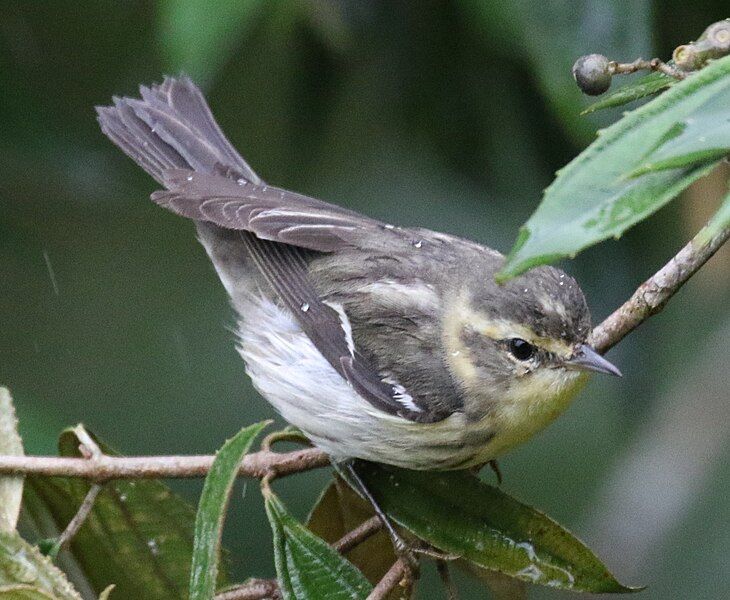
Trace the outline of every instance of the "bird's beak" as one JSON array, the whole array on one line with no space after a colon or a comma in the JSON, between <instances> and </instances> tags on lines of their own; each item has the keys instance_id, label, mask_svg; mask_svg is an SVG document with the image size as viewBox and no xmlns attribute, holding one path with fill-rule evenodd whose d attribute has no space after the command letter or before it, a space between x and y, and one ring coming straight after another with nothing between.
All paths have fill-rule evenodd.
<instances>
[{"instance_id":1,"label":"bird's beak","mask_svg":"<svg viewBox=\"0 0 730 600\"><path fill-rule=\"evenodd\" d=\"M621 377L622 375L619 369L603 357L587 344L581 344L578 348L574 355L563 364L568 369L587 371L592 371Z\"/></svg>"}]
</instances>

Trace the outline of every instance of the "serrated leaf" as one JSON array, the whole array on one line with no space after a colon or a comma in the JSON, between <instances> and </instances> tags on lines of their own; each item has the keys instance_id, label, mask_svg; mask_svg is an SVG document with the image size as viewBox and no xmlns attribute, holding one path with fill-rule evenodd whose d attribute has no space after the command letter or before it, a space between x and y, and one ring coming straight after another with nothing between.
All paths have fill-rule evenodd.
<instances>
[{"instance_id":1,"label":"serrated leaf","mask_svg":"<svg viewBox=\"0 0 730 600\"><path fill-rule=\"evenodd\" d=\"M360 571L325 542L307 529L290 515L277 497L270 490L265 492L265 504L268 517L272 528L277 576L284 600L351 600L359 598L366 598L373 588Z\"/></svg>"},{"instance_id":2,"label":"serrated leaf","mask_svg":"<svg viewBox=\"0 0 730 600\"><path fill-rule=\"evenodd\" d=\"M589 114L600 110L618 107L643 98L654 95L670 87L678 82L678 80L659 72L642 77L633 82L605 95L599 100L585 108L581 113L583 115Z\"/></svg>"},{"instance_id":3,"label":"serrated leaf","mask_svg":"<svg viewBox=\"0 0 730 600\"><path fill-rule=\"evenodd\" d=\"M688 167L647 173L637 177L629 177L660 144L673 127L696 114L698 109L713 99L730 94L730 56L718 60L674 86L662 95L629 114L608 129L580 155L560 172L554 182L547 188L540 206L521 229L518 238L497 278L501 281L514 277L532 267L554 261L562 257L573 256L582 249L613 236L617 236L664 205L695 180L711 170L717 161L701 162Z\"/></svg>"},{"instance_id":4,"label":"serrated leaf","mask_svg":"<svg viewBox=\"0 0 730 600\"><path fill-rule=\"evenodd\" d=\"M237 476L240 464L258 434L267 426L269 421L248 426L226 442L218 452L211 468L206 478L200 500L195 523L195 539L189 588L190 600L211 600L216 589L221 536L226 509L232 488Z\"/></svg>"},{"instance_id":5,"label":"serrated leaf","mask_svg":"<svg viewBox=\"0 0 730 600\"><path fill-rule=\"evenodd\" d=\"M11 395L8 389L0 386L0 455L22 456L24 454L22 441L18 433L16 417ZM23 477L9 476L0 476L0 531L15 531L22 501L23 485Z\"/></svg>"},{"instance_id":6,"label":"serrated leaf","mask_svg":"<svg viewBox=\"0 0 730 600\"><path fill-rule=\"evenodd\" d=\"M348 484L336 475L334 480L328 485L318 500L307 521L308 529L330 544L335 542L373 516L374 512L370 504L357 495ZM383 577L397 559L391 539L385 530L382 529L347 553L347 559L355 565L374 586ZM396 589L388 598L398 598L402 595Z\"/></svg>"},{"instance_id":7,"label":"serrated leaf","mask_svg":"<svg viewBox=\"0 0 730 600\"><path fill-rule=\"evenodd\" d=\"M486 484L467 472L416 472L377 464L358 462L357 469L365 484L389 516L416 535L444 551L455 554L480 566L527 582L575 591L599 592L630 592L635 590L619 583L594 554L571 533L537 510L520 502L498 489Z\"/></svg>"},{"instance_id":8,"label":"serrated leaf","mask_svg":"<svg viewBox=\"0 0 730 600\"><path fill-rule=\"evenodd\" d=\"M82 600L80 596L69 582L63 572L53 565L50 559L42 555L38 549L21 538L17 532L0 532L0 589L21 586L36 588L58 600Z\"/></svg>"},{"instance_id":9,"label":"serrated leaf","mask_svg":"<svg viewBox=\"0 0 730 600\"><path fill-rule=\"evenodd\" d=\"M11 586L0 586L0 600L57 600L57 598L51 594L37 587L26 585L15 585Z\"/></svg>"},{"instance_id":10,"label":"serrated leaf","mask_svg":"<svg viewBox=\"0 0 730 600\"><path fill-rule=\"evenodd\" d=\"M187 587L193 544L194 509L162 483L150 480L137 481L120 481L107 484L96 500L93 510L71 542L70 551L84 577L98 595L111 584L115 584L117 597L168 600L174 598L187 599ZM62 531L74 515L90 487L88 483L77 479L38 477L27 478L26 486L28 495L24 506L30 518L55 521L57 531ZM59 450L60 456L79 456L79 441L71 429L60 434ZM115 453L97 440L105 454Z\"/></svg>"}]
</instances>

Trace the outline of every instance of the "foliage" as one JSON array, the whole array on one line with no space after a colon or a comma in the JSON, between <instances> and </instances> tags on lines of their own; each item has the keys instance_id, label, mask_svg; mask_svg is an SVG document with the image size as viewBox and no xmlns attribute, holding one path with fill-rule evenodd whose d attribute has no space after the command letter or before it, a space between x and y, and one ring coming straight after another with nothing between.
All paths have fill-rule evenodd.
<instances>
[{"instance_id":1,"label":"foliage","mask_svg":"<svg viewBox=\"0 0 730 600\"><path fill-rule=\"evenodd\" d=\"M730 57L724 57L674 86L655 100L628 114L618 122L600 133L598 139L560 172L545 193L542 203L523 227L499 275L502 280L515 276L532 267L575 254L590 245L612 236L616 237L663 206L696 179L708 173L730 148Z\"/></svg>"},{"instance_id":2,"label":"foliage","mask_svg":"<svg viewBox=\"0 0 730 600\"><path fill-rule=\"evenodd\" d=\"M22 441L17 430L17 422L10 392L5 387L0 387L0 455L23 455ZM22 477L0 478L0 531L14 531L20 511L22 498L23 482Z\"/></svg>"},{"instance_id":3,"label":"foliage","mask_svg":"<svg viewBox=\"0 0 730 600\"><path fill-rule=\"evenodd\" d=\"M193 532L194 512L191 506L172 493L168 487L157 481L121 481L107 484L95 502L93 510L71 543L69 551L61 554L59 561L74 564L76 577L82 579L79 583L100 593L111 584L115 584L118 597L136 597L154 599L187 598L187 586L193 549ZM24 502L25 512L35 531L46 537L56 535L72 518L89 490L89 484L78 479L28 477ZM59 439L59 455L79 457L79 442L72 430L65 430ZM102 443L101 448L108 454L114 454Z\"/></svg>"},{"instance_id":4,"label":"foliage","mask_svg":"<svg viewBox=\"0 0 730 600\"><path fill-rule=\"evenodd\" d=\"M223 524L228 503L241 461L258 435L268 423L260 423L246 427L225 443L218 453L205 482L196 517L195 528L195 540L190 579L190 600L206 600L214 594L218 577L218 566L220 555L220 546Z\"/></svg>"},{"instance_id":5,"label":"foliage","mask_svg":"<svg viewBox=\"0 0 730 600\"><path fill-rule=\"evenodd\" d=\"M267 513L273 533L277 578L285 600L313 600L324 599L343 600L367 597L372 587L360 571L325 542L313 534L290 515L276 495L268 488L264 492Z\"/></svg>"},{"instance_id":6,"label":"foliage","mask_svg":"<svg viewBox=\"0 0 730 600\"><path fill-rule=\"evenodd\" d=\"M364 500L339 476L335 476L333 480L325 489L316 503L307 521L307 527L318 536L329 543L334 543L375 514L372 507ZM392 542L386 531L382 529L374 535L348 552L347 557L366 577L374 585L383 577L397 558L394 551Z\"/></svg>"},{"instance_id":7,"label":"foliage","mask_svg":"<svg viewBox=\"0 0 730 600\"><path fill-rule=\"evenodd\" d=\"M15 532L0 532L0 598L4 598L3 594L9 598L51 598L55 600L81 600L81 596L75 591L63 573L53 565L49 558L42 555L38 548L26 542Z\"/></svg>"},{"instance_id":8,"label":"foliage","mask_svg":"<svg viewBox=\"0 0 730 600\"><path fill-rule=\"evenodd\" d=\"M599 100L595 102L583 109L582 114L589 114L597 111L621 106L656 94L677 83L677 80L660 72L655 72L643 77L638 80L625 85L604 96Z\"/></svg>"},{"instance_id":9,"label":"foliage","mask_svg":"<svg viewBox=\"0 0 730 600\"><path fill-rule=\"evenodd\" d=\"M469 472L419 472L372 464L362 464L358 473L386 512L396 521L420 538L443 550L483 567L530 582L575 591L604 592L628 592L634 590L620 584L592 552L569 532L535 509L519 502L505 493L484 483Z\"/></svg>"}]
</instances>

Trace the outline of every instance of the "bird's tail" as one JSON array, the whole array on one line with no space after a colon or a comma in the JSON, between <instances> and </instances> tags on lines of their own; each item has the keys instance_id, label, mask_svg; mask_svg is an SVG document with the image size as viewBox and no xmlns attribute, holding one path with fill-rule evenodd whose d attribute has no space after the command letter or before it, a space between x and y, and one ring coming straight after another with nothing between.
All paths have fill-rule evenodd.
<instances>
[{"instance_id":1,"label":"bird's tail","mask_svg":"<svg viewBox=\"0 0 730 600\"><path fill-rule=\"evenodd\" d=\"M164 185L163 172L169 169L182 168L208 173L223 169L236 176L257 184L261 183L260 179L225 137L215 120L201 92L190 79L166 77L161 85L140 86L140 98L113 98L114 105L97 107L98 118L102 131L123 151L157 181Z\"/></svg>"}]
</instances>

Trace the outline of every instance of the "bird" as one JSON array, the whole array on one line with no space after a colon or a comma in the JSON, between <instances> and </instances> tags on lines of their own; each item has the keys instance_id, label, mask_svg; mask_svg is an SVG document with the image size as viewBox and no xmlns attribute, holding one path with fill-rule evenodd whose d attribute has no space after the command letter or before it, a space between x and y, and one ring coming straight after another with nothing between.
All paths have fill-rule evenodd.
<instances>
[{"instance_id":1,"label":"bird","mask_svg":"<svg viewBox=\"0 0 730 600\"><path fill-rule=\"evenodd\" d=\"M114 97L112 105L96 107L102 132L162 186L150 196L155 203L194 222L198 236L228 294L237 318L237 347L254 387L281 415L335 461L366 460L414 470L466 470L493 461L547 426L567 408L591 372L620 375L619 370L590 346L591 318L585 297L574 278L553 266L540 266L499 285L494 279L506 258L494 249L453 235L381 221L342 207L265 183L224 136L199 88L187 77L165 77L163 83L140 87L140 97Z\"/></svg>"}]
</instances>

